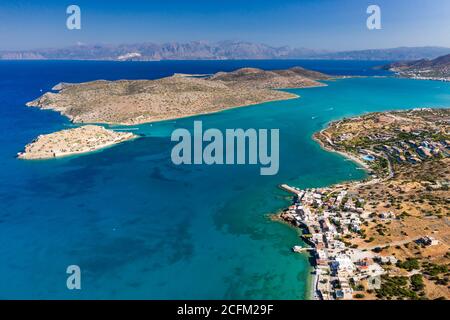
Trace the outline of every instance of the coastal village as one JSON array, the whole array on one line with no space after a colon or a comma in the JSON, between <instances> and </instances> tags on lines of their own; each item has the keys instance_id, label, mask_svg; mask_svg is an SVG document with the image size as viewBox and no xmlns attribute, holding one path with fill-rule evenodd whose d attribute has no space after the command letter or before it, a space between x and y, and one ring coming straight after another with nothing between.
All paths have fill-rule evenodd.
<instances>
[{"instance_id":1,"label":"coastal village","mask_svg":"<svg viewBox=\"0 0 450 320\"><path fill-rule=\"evenodd\" d=\"M370 251L359 250L346 243L345 238L348 234L361 232L361 223L370 218L368 213L363 211L359 203L364 200L349 198L347 191L343 190L336 192L330 189L311 189L301 190L284 185L282 187L296 195L292 206L282 214L282 218L299 227L304 228L306 232L302 237L304 241L312 246L315 268L315 278L313 282L315 298L327 300L336 299L352 299L353 291L350 285L364 279L375 279L386 272L377 261L389 261L395 264L396 258L392 256L388 257L383 257ZM297 246L292 249L300 253L305 249Z\"/></svg>"},{"instance_id":2,"label":"coastal village","mask_svg":"<svg viewBox=\"0 0 450 320\"><path fill-rule=\"evenodd\" d=\"M405 73L405 77L406 77L417 80L428 80L435 81L450 82L450 78L446 77L432 77L424 76L419 73L408 73L410 74Z\"/></svg>"},{"instance_id":3,"label":"coastal village","mask_svg":"<svg viewBox=\"0 0 450 320\"><path fill-rule=\"evenodd\" d=\"M371 114L335 122L314 137L324 148L342 153L364 166L370 175L365 181L343 183L329 187L301 189L286 185L280 187L294 195L293 204L279 215L282 219L302 230L302 239L308 246L294 246L292 251L310 253L314 269L313 298L326 300L343 299L392 299L449 298L450 292L448 285L449 245L449 179L448 163L450 152L450 142L448 138L448 110L415 109L410 111ZM409 200L390 203L391 199L401 198L409 192ZM428 207L423 203L432 196L433 203ZM384 197L388 192L398 192L395 196ZM418 181L412 180L411 172L416 173ZM441 174L432 176L438 167ZM434 212L424 210L433 207ZM423 178L422 173L429 176Z\"/></svg>"}]
</instances>

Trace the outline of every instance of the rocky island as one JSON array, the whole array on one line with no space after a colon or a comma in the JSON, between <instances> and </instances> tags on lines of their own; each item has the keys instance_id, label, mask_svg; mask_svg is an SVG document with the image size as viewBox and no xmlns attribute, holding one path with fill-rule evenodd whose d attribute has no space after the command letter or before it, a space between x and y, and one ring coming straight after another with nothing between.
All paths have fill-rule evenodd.
<instances>
[{"instance_id":1,"label":"rocky island","mask_svg":"<svg viewBox=\"0 0 450 320\"><path fill-rule=\"evenodd\" d=\"M101 80L77 84L61 83L54 87L57 93L49 92L26 105L57 111L66 116L74 123L103 123L131 125L215 112L230 108L249 105L278 100L296 98L298 95L272 89L297 88L324 86L316 80L331 79L325 74L296 67L286 70L277 70L269 71L253 68L245 68L230 72L222 72L202 78L176 74L172 76L155 80L130 80L108 81Z\"/></svg>"},{"instance_id":2,"label":"rocky island","mask_svg":"<svg viewBox=\"0 0 450 320\"><path fill-rule=\"evenodd\" d=\"M268 71L254 68L245 68L230 72L220 72L213 75L191 75L179 74L156 80L127 80L109 81L101 80L77 84L61 83L52 88L58 93L48 92L26 105L57 111L66 116L74 123L99 123L131 125L178 118L220 111L226 109L278 100L297 98L295 94L275 89L313 87L326 85L317 81L331 79L327 75L297 67L289 69ZM25 147L25 151L18 154L20 159L45 159L91 151L135 138L133 134L124 132L118 133L99 126L88 125L82 127L41 136Z\"/></svg>"},{"instance_id":3,"label":"rocky island","mask_svg":"<svg viewBox=\"0 0 450 320\"><path fill-rule=\"evenodd\" d=\"M303 239L310 245L309 249L296 246L295 251L311 250L314 263L315 273L313 289L316 299L449 299L450 231L450 194L449 190L450 176L450 109L425 109L392 112L379 112L333 122L325 129L315 134L314 138L328 150L339 152L363 164L368 169L369 177L363 181L344 183L328 187L304 189L283 185L282 188L294 194L293 204L280 214L281 218L303 230Z\"/></svg>"},{"instance_id":4,"label":"rocky island","mask_svg":"<svg viewBox=\"0 0 450 320\"><path fill-rule=\"evenodd\" d=\"M18 158L23 159L47 159L71 155L89 152L97 150L116 144L136 138L136 135L128 132L116 132L112 130L108 130L101 126L91 125L87 125L76 128L63 130L58 132L39 136L25 147L25 151L18 153Z\"/></svg>"}]
</instances>

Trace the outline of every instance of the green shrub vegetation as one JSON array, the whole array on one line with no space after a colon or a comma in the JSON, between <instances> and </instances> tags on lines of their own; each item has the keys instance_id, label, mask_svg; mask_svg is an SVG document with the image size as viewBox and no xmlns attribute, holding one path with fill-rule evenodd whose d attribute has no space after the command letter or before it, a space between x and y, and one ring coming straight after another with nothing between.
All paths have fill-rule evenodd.
<instances>
[{"instance_id":1,"label":"green shrub vegetation","mask_svg":"<svg viewBox=\"0 0 450 320\"><path fill-rule=\"evenodd\" d=\"M419 298L418 294L409 288L409 282L407 277L402 277L398 276L394 277L390 277L385 274L382 278L382 283L380 289L377 289L376 292L377 297L381 299L390 299L394 298L401 299L411 299L415 300Z\"/></svg>"},{"instance_id":2,"label":"green shrub vegetation","mask_svg":"<svg viewBox=\"0 0 450 320\"><path fill-rule=\"evenodd\" d=\"M424 284L422 275L418 274L414 274L416 275L412 275L410 279L411 284L414 291L419 291L424 289Z\"/></svg>"},{"instance_id":3,"label":"green shrub vegetation","mask_svg":"<svg viewBox=\"0 0 450 320\"><path fill-rule=\"evenodd\" d=\"M411 271L415 269L419 269L420 267L419 261L418 260L413 258L410 258L404 261L398 261L396 265L397 265L397 267L405 269L409 271Z\"/></svg>"}]
</instances>

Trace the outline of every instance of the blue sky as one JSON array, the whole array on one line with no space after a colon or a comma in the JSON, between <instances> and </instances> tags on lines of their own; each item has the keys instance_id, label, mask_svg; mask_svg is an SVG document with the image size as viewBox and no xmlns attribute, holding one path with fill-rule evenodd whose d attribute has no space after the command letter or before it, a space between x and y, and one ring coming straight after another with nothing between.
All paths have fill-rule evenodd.
<instances>
[{"instance_id":1,"label":"blue sky","mask_svg":"<svg viewBox=\"0 0 450 320\"><path fill-rule=\"evenodd\" d=\"M0 0L0 49L24 49L48 47L59 47L79 43L110 43L161 42L201 40L209 41L236 40L260 42L275 46L288 45L295 47L336 50L436 45L450 47L450 0L274 0L270 1L258 0L237 1L199 0L129 0L115 1L75 0L69 1L57 0L24 1ZM366 25L366 10L369 4L380 5L382 17L382 30L367 30ZM68 30L66 26L66 9L71 3L80 6L82 15L82 30Z\"/></svg>"}]
</instances>

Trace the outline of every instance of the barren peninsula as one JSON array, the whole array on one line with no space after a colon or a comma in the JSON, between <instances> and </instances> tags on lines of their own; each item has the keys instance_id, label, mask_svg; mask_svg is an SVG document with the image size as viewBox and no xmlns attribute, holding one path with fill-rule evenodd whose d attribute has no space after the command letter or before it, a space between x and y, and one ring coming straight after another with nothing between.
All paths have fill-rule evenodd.
<instances>
[{"instance_id":1,"label":"barren peninsula","mask_svg":"<svg viewBox=\"0 0 450 320\"><path fill-rule=\"evenodd\" d=\"M269 71L253 68L245 68L230 72L221 72L201 78L194 76L176 74L172 76L155 80L129 80L109 81L101 80L77 84L60 83L53 88L58 93L48 92L26 105L57 111L66 116L74 123L102 123L130 125L172 119L201 114L209 113L240 106L246 106L265 102L295 98L298 95L273 89L312 87L325 85L317 81L329 79L327 75L297 67L289 69Z\"/></svg>"}]
</instances>

